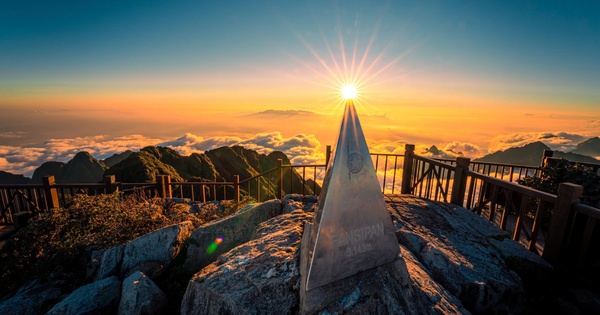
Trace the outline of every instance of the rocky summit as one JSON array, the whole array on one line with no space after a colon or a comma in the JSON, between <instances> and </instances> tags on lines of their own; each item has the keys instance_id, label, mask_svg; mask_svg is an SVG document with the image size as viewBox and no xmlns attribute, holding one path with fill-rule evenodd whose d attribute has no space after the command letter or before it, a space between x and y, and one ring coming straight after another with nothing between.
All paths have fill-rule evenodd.
<instances>
[{"instance_id":1,"label":"rocky summit","mask_svg":"<svg viewBox=\"0 0 600 315\"><path fill-rule=\"evenodd\" d=\"M89 275L91 282L70 292L38 282L28 283L14 294L0 301L0 314L38 313L65 314L87 313L152 314L180 313L186 314L506 314L559 312L582 313L600 309L600 301L593 293L575 288L567 290L569 299L551 297L556 274L548 263L509 238L508 234L476 214L455 205L431 201L408 195L386 195L386 203L398 242L400 255L393 261L307 291L303 281L307 257L306 236L310 231L317 200L314 196L289 195L281 200L273 200L244 207L237 213L216 221L209 222L195 229L187 221L166 227L118 246L93 253Z\"/></svg>"}]
</instances>

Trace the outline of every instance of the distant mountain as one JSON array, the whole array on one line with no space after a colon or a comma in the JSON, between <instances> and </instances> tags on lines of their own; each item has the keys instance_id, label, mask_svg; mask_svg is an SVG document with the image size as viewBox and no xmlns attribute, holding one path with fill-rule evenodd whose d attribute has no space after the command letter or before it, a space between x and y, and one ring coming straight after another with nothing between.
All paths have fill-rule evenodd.
<instances>
[{"instance_id":1,"label":"distant mountain","mask_svg":"<svg viewBox=\"0 0 600 315\"><path fill-rule=\"evenodd\" d=\"M71 160L64 166L61 181L65 183L94 183L102 181L104 171L109 168L104 163L91 156L88 152L83 151L76 154L72 160Z\"/></svg>"},{"instance_id":2,"label":"distant mountain","mask_svg":"<svg viewBox=\"0 0 600 315\"><path fill-rule=\"evenodd\" d=\"M541 162L542 156L544 150L551 150L548 146L541 142L537 141L521 147L510 148L504 151L498 151L475 160L476 161L484 162L507 163L532 166L539 166Z\"/></svg>"},{"instance_id":3,"label":"distant mountain","mask_svg":"<svg viewBox=\"0 0 600 315\"><path fill-rule=\"evenodd\" d=\"M46 176L55 176L56 183L96 183L102 181L104 171L108 168L104 163L91 156L88 152L83 151L78 153L69 161L66 164L61 162L51 161L44 163L34 171L31 182L37 184L42 183L42 178Z\"/></svg>"},{"instance_id":4,"label":"distant mountain","mask_svg":"<svg viewBox=\"0 0 600 315\"><path fill-rule=\"evenodd\" d=\"M501 163L506 163L531 166L540 166L541 161L544 150L551 150L548 146L541 142L537 141L521 147L510 148L503 151L498 151L473 161ZM569 153L558 151L553 151L553 156L555 157L564 158L570 161L592 163L600 163L600 161L588 156L569 152Z\"/></svg>"},{"instance_id":5,"label":"distant mountain","mask_svg":"<svg viewBox=\"0 0 600 315\"><path fill-rule=\"evenodd\" d=\"M30 180L30 179L22 175L18 175L3 171L0 171L0 184L27 184Z\"/></svg>"},{"instance_id":6,"label":"distant mountain","mask_svg":"<svg viewBox=\"0 0 600 315\"><path fill-rule=\"evenodd\" d=\"M175 169L174 167L164 162L163 159L171 161L175 158L167 158L170 156L181 157L179 153L169 148L161 147L154 147L150 146L142 149L138 152L134 152L130 156L106 170L103 176L111 175L115 175L117 181L134 183L145 182L156 182L156 175L171 175L172 181L183 181L183 179Z\"/></svg>"},{"instance_id":7,"label":"distant mountain","mask_svg":"<svg viewBox=\"0 0 600 315\"><path fill-rule=\"evenodd\" d=\"M240 146L223 147L208 151L202 154L196 153L189 156L183 156L171 148L150 146L132 154L124 160L110 168L103 174L108 175L115 175L117 182L156 182L156 175L163 174L171 175L171 180L176 182L187 181L199 182L204 181L233 181L233 175L239 175L242 181L274 168L278 165L277 159L281 159L283 164L290 164L289 160L283 152L275 151L267 155L258 153ZM295 170L290 174L290 168L283 168L282 174L288 183L291 176L293 191L302 191L302 179ZM263 178L261 182L261 194L274 194L276 187L269 181ZM256 181L252 185L244 186L241 189L255 192L257 188ZM312 194L312 182L306 181L305 186L305 193ZM289 183L283 190L290 192ZM275 173L271 174L273 178Z\"/></svg>"},{"instance_id":8,"label":"distant mountain","mask_svg":"<svg viewBox=\"0 0 600 315\"><path fill-rule=\"evenodd\" d=\"M585 155L593 157L597 157L600 156L600 138L598 137L593 137L581 143L579 143L575 149L570 152L573 153Z\"/></svg>"},{"instance_id":9,"label":"distant mountain","mask_svg":"<svg viewBox=\"0 0 600 315\"><path fill-rule=\"evenodd\" d=\"M121 153L115 154L101 161L109 168L117 164L125 159L130 156L133 152L134 151L128 150L125 151Z\"/></svg>"},{"instance_id":10,"label":"distant mountain","mask_svg":"<svg viewBox=\"0 0 600 315\"><path fill-rule=\"evenodd\" d=\"M42 178L48 176L55 176L55 180L58 182L62 182L62 171L65 165L65 163L54 161L49 161L44 163L34 171L31 181L31 183L36 184L42 184Z\"/></svg>"}]
</instances>

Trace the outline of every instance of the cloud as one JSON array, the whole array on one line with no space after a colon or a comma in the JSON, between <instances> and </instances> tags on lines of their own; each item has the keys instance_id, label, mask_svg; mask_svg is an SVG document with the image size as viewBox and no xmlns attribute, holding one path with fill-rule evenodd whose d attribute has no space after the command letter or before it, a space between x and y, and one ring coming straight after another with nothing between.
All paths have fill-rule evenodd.
<instances>
[{"instance_id":1,"label":"cloud","mask_svg":"<svg viewBox=\"0 0 600 315\"><path fill-rule=\"evenodd\" d=\"M0 133L0 139L11 139L22 138L27 133L19 131L14 132L13 131L9 132L4 132Z\"/></svg>"},{"instance_id":2,"label":"cloud","mask_svg":"<svg viewBox=\"0 0 600 315\"><path fill-rule=\"evenodd\" d=\"M278 131L266 133L259 133L253 136L248 137L230 136L222 136L205 138L188 133L181 137L173 140L161 142L157 145L171 147L182 154L187 155L196 152L200 153L220 147L225 146L239 145L257 152L267 154L273 151L282 151L296 163L295 161L324 161L324 154L321 152L320 143L314 135L298 134L286 138Z\"/></svg>"},{"instance_id":3,"label":"cloud","mask_svg":"<svg viewBox=\"0 0 600 315\"><path fill-rule=\"evenodd\" d=\"M533 142L540 141L550 147L552 150L569 151L575 148L577 144L587 139L588 137L582 135L563 132L558 132L554 133L550 132L541 133L529 132L523 133L516 133L501 135L493 138L489 146L489 153L508 149L512 147L519 147Z\"/></svg>"},{"instance_id":4,"label":"cloud","mask_svg":"<svg viewBox=\"0 0 600 315\"><path fill-rule=\"evenodd\" d=\"M52 161L67 162L77 153L81 151L87 151L93 156L99 159L104 159L116 153L120 153L127 150L138 150L146 146L155 144L160 140L139 135L133 135L111 138L107 136L98 135L100 136L80 137L68 139L49 139L39 146L35 147L0 146L0 169L15 174L22 174L26 176L31 177L35 169L45 162Z\"/></svg>"},{"instance_id":5,"label":"cloud","mask_svg":"<svg viewBox=\"0 0 600 315\"><path fill-rule=\"evenodd\" d=\"M481 156L483 152L481 148L478 145L470 143L465 143L454 141L449 143L445 146L443 150L447 152L456 156L462 156L471 158L475 158Z\"/></svg>"}]
</instances>

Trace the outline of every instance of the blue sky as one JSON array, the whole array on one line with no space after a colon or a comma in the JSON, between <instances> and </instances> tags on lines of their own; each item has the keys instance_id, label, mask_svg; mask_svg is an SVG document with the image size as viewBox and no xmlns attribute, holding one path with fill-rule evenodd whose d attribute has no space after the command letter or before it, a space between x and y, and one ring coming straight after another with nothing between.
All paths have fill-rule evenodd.
<instances>
[{"instance_id":1,"label":"blue sky","mask_svg":"<svg viewBox=\"0 0 600 315\"><path fill-rule=\"evenodd\" d=\"M578 139L600 135L600 1L531 1L61 1L1 1L0 6L0 130L0 170L2 166L2 145L8 151L26 147L42 148L57 140L102 136L110 139L142 135L153 141L170 141L188 133L199 137L232 136L254 139L259 132L281 132L281 136L314 135L322 144L334 141L337 120L322 117L339 117L339 83L354 73L361 86L359 112L366 116L366 136L375 142L436 144L440 149L451 144L480 148L478 155L504 147L499 139L525 138L534 141L537 135L566 133ZM273 109L286 111L305 110L319 114L317 121L275 124L249 118L252 113ZM292 117L283 117L282 122L291 121Z\"/></svg>"}]
</instances>

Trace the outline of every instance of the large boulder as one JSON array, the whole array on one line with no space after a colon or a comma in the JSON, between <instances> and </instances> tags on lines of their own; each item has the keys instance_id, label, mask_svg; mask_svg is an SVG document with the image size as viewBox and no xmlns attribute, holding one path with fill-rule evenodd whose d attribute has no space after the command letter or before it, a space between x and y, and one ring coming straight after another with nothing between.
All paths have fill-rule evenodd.
<instances>
[{"instance_id":1,"label":"large boulder","mask_svg":"<svg viewBox=\"0 0 600 315\"><path fill-rule=\"evenodd\" d=\"M123 281L121 297L118 312L118 314L127 315L133 315L144 314L148 315L155 314L160 314L167 304L167 297L154 282L140 271L134 273Z\"/></svg>"},{"instance_id":2,"label":"large boulder","mask_svg":"<svg viewBox=\"0 0 600 315\"><path fill-rule=\"evenodd\" d=\"M100 260L96 275L96 280L100 280L114 275L118 275L119 269L123 256L123 252L125 245L119 245L108 249L109 250L104 251Z\"/></svg>"},{"instance_id":3,"label":"large boulder","mask_svg":"<svg viewBox=\"0 0 600 315\"><path fill-rule=\"evenodd\" d=\"M396 260L310 290L305 290L307 274L309 266L309 236L312 225L307 225L304 232L301 255L300 270L302 277L302 281L299 292L300 298L299 314L340 314L344 313L359 314L469 314L458 299L451 294L442 286L434 281L424 267L414 256L410 251L400 245L400 255Z\"/></svg>"},{"instance_id":4,"label":"large boulder","mask_svg":"<svg viewBox=\"0 0 600 315\"><path fill-rule=\"evenodd\" d=\"M506 313L517 312L523 308L525 299L521 277L513 270L509 269L517 261L528 266L519 266L525 270L551 271L551 266L542 259L534 257L519 244L509 239L507 233L474 213L455 205L430 201L412 196L387 196L388 206L392 214L399 242L410 250L431 274L434 280L460 299L465 307L474 313L497 312Z\"/></svg>"},{"instance_id":5,"label":"large boulder","mask_svg":"<svg viewBox=\"0 0 600 315\"><path fill-rule=\"evenodd\" d=\"M233 249L195 275L189 283L182 302L181 314L288 314L298 307L299 267L299 247L304 223L311 219L313 214L297 210L292 213L276 217L261 224L257 231L255 239Z\"/></svg>"},{"instance_id":6,"label":"large boulder","mask_svg":"<svg viewBox=\"0 0 600 315\"><path fill-rule=\"evenodd\" d=\"M263 222L279 214L281 210L281 200L271 200L257 204L252 207L242 209L243 211L227 217L210 222L194 230L190 238L185 265L186 269L194 273L213 262L222 254L241 244L248 242L256 237L256 228Z\"/></svg>"},{"instance_id":7,"label":"large boulder","mask_svg":"<svg viewBox=\"0 0 600 315\"><path fill-rule=\"evenodd\" d=\"M105 314L116 313L121 293L121 283L115 275L108 278L88 284L77 289L64 299L53 307L46 315L92 314Z\"/></svg>"},{"instance_id":8,"label":"large boulder","mask_svg":"<svg viewBox=\"0 0 600 315\"><path fill-rule=\"evenodd\" d=\"M154 262L162 265L163 268L166 268L181 250L184 242L188 239L191 234L193 229L193 225L191 221L185 221L180 223L168 226L130 241L125 244L120 271L120 276L125 276L132 271L138 266L147 262Z\"/></svg>"},{"instance_id":9,"label":"large boulder","mask_svg":"<svg viewBox=\"0 0 600 315\"><path fill-rule=\"evenodd\" d=\"M12 314L16 315L21 314L36 314L43 313L51 306L59 300L62 294L61 290L55 287L45 284L40 283L38 280L33 280L23 286L11 297L0 302L0 314Z\"/></svg>"},{"instance_id":10,"label":"large boulder","mask_svg":"<svg viewBox=\"0 0 600 315\"><path fill-rule=\"evenodd\" d=\"M310 314L320 313L325 314L345 313L356 314L391 314L395 313L418 314L468 314L459 301L440 285L434 282L421 264L406 249L401 248L402 258L379 267L370 269L355 275L312 290L307 293L303 292L300 276L300 245L302 234L306 232L302 226L313 218L313 213L306 213L301 210L296 210L289 214L285 214L267 221L260 226L256 239L235 248L201 271L192 278L182 302L181 314L205 313L210 314L289 314L293 313ZM304 298L304 304L300 304L300 297Z\"/></svg>"},{"instance_id":11,"label":"large boulder","mask_svg":"<svg viewBox=\"0 0 600 315\"><path fill-rule=\"evenodd\" d=\"M317 202L318 200L316 196L312 195L307 195L305 196L297 194L287 194L282 200L282 214L290 213L297 209L302 209L307 212L314 212L316 207Z\"/></svg>"}]
</instances>

